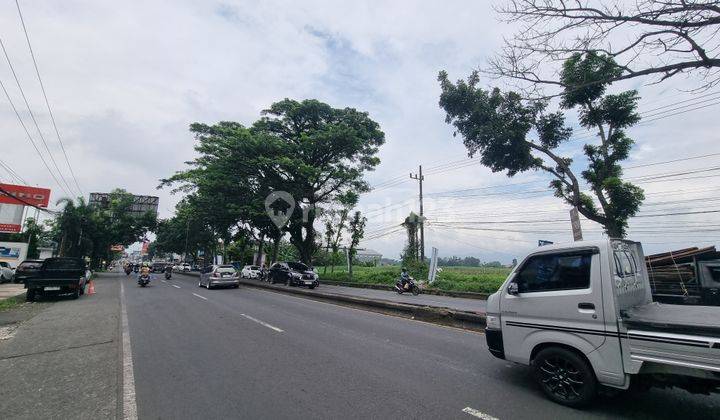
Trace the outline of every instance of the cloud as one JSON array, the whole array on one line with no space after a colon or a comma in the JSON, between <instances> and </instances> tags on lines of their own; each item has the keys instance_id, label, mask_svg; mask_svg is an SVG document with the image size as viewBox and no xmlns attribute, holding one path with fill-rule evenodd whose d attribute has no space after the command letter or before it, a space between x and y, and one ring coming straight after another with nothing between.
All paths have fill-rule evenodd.
<instances>
[{"instance_id":1,"label":"cloud","mask_svg":"<svg viewBox=\"0 0 720 420\"><path fill-rule=\"evenodd\" d=\"M159 179L170 175L194 155L194 141L187 129L190 123L234 120L250 125L263 109L281 98L317 98L339 107L349 106L368 111L386 133L387 141L379 153L383 164L367 177L372 184L395 178L405 182L362 196L363 209L416 198L418 185L407 177L422 163L427 174L424 186L426 193L544 179L537 174L520 174L512 181L477 164L454 170L457 164L440 166L467 157L460 139L454 138L438 105L437 73L444 68L454 80L483 65L514 27L498 23L488 1L421 2L409 1L332 2L328 1L286 2L277 1L251 2L131 1L118 3L73 0L60 2L46 0L24 4L24 13L45 85L71 162L85 193L122 187L134 193L160 195L162 216L168 217L179 197L155 188ZM661 160L716 150L712 107L677 119L669 118L630 130L637 142L629 163ZM569 224L548 224L559 232L551 235L428 228L427 245L440 247L440 255L478 255L483 259L509 261L540 239L569 240ZM485 195L439 203L445 213L427 203L441 220L487 221L521 216L533 221L553 210L553 217L567 218L566 209L553 197L536 197L518 190L496 189L516 192L513 196ZM1 33L33 109L60 165L64 168L13 4L0 5ZM0 100L0 118L4 128L1 158L32 183L56 189L4 100ZM686 98L678 90L692 85L693 81L677 79L654 87L641 86L642 108L649 109ZM399 256L405 237L401 232L367 243L389 256ZM368 231L402 221L403 212L370 219ZM8 87L15 103L21 103L6 65L0 62L0 78ZM696 161L635 171L633 175L699 166ZM692 187L692 180L669 185L646 184L649 192ZM708 197L708 192L687 194L691 197ZM493 80L483 80L488 87L499 83ZM544 188L543 181L526 189ZM566 150L577 157L578 147ZM595 228L587 221L588 235Z\"/></svg>"}]
</instances>

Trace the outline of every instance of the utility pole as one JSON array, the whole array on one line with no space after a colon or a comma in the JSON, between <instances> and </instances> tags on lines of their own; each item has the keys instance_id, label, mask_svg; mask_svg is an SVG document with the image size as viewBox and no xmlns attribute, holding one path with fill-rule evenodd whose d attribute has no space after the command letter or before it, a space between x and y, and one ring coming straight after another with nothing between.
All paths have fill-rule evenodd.
<instances>
[{"instance_id":1,"label":"utility pole","mask_svg":"<svg viewBox=\"0 0 720 420\"><path fill-rule=\"evenodd\" d=\"M413 175L411 172L410 177L411 179L418 180L419 184L419 199L420 233L420 254L421 262L425 263L424 262L425 258L424 233L424 225L423 204L423 200L422 185L424 178L422 174L422 165L420 165L418 174Z\"/></svg>"},{"instance_id":2,"label":"utility pole","mask_svg":"<svg viewBox=\"0 0 720 420\"><path fill-rule=\"evenodd\" d=\"M187 262L187 252L188 244L189 224L189 217L186 222L186 231L185 242L183 258L182 264Z\"/></svg>"}]
</instances>

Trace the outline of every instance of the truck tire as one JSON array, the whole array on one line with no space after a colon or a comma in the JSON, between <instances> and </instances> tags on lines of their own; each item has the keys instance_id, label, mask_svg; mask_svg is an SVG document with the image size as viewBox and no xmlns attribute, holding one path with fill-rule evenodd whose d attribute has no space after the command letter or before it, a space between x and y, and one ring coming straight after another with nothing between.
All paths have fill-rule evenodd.
<instances>
[{"instance_id":1,"label":"truck tire","mask_svg":"<svg viewBox=\"0 0 720 420\"><path fill-rule=\"evenodd\" d=\"M29 289L28 289L26 293L26 301L29 302L34 302L36 298L35 290Z\"/></svg>"},{"instance_id":2,"label":"truck tire","mask_svg":"<svg viewBox=\"0 0 720 420\"><path fill-rule=\"evenodd\" d=\"M80 291L79 287L75 289L71 296L72 299L78 299L80 296Z\"/></svg>"},{"instance_id":3,"label":"truck tire","mask_svg":"<svg viewBox=\"0 0 720 420\"><path fill-rule=\"evenodd\" d=\"M593 369L584 358L577 353L562 347L552 346L539 351L532 364L535 372L535 377L543 392L552 400L563 405L575 408L585 407L591 403L597 394L598 386Z\"/></svg>"}]
</instances>

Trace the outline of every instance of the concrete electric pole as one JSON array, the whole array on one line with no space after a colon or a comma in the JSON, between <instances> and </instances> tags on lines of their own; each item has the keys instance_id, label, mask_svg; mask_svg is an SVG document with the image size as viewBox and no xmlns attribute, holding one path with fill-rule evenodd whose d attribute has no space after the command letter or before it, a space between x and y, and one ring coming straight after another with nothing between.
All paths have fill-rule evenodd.
<instances>
[{"instance_id":1,"label":"concrete electric pole","mask_svg":"<svg viewBox=\"0 0 720 420\"><path fill-rule=\"evenodd\" d=\"M424 226L423 203L423 199L422 186L424 178L422 174L422 165L420 165L418 174L410 174L410 178L413 179L418 180L419 184L419 199L420 233L420 259L424 264L425 257L424 234Z\"/></svg>"}]
</instances>

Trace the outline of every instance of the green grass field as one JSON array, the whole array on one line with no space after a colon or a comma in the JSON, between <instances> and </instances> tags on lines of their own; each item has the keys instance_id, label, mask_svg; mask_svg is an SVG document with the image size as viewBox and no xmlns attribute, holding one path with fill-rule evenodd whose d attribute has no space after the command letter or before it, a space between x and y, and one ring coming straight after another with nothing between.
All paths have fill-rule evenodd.
<instances>
[{"instance_id":1,"label":"green grass field","mask_svg":"<svg viewBox=\"0 0 720 420\"><path fill-rule=\"evenodd\" d=\"M491 293L496 292L511 270L507 268L461 267L443 267L432 287L436 289L448 291ZM360 267L354 266L352 282L374 284L380 284L393 285L400 274L400 267L396 266L366 267ZM321 280L349 281L346 267L337 267L331 274L329 266L325 274L322 267L316 267ZM418 280L424 280L420 276L415 276Z\"/></svg>"}]
</instances>

